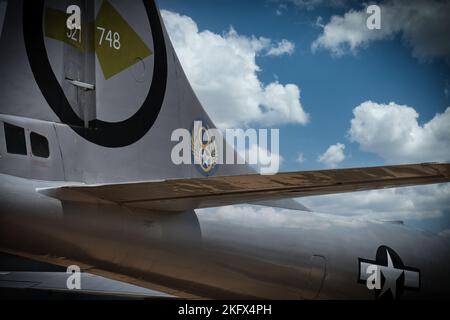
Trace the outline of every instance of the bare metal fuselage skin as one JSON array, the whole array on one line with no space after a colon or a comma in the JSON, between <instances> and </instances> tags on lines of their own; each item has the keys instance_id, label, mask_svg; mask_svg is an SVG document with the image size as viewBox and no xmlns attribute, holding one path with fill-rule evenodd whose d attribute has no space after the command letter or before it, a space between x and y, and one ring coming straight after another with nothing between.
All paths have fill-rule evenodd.
<instances>
[{"instance_id":1,"label":"bare metal fuselage skin","mask_svg":"<svg viewBox=\"0 0 450 320\"><path fill-rule=\"evenodd\" d=\"M122 33L120 60L115 49L106 41L90 46L86 41L84 50L67 35L65 20L66 2L55 0L14 0L2 4L6 7L0 45L0 247L8 250L57 258L63 257L120 275L126 275L202 297L221 298L276 298L280 299L347 298L374 298L375 294L361 279L361 259L374 261L379 248L389 247L397 253L405 267L414 268L408 281L398 281L400 298L449 297L449 248L439 237L410 229L400 225L291 210L271 210L267 214L251 215L222 208L217 211L158 212L146 209L137 209L93 200L56 199L38 190L77 184L90 185L205 177L196 165L176 165L171 158L171 134L179 128L191 130L194 121L200 119L210 127L214 126L192 89L172 46L156 4L151 0L73 1L81 6L85 26L93 26L95 12L100 29L110 29ZM26 152L9 152L4 128L6 124L22 131ZM30 147L32 132L46 138L49 157L36 157ZM221 165L216 172L217 176L245 175L251 172L246 165ZM96 90L85 90L74 85L72 80L91 85ZM402 287L400 282L413 283L414 290Z\"/></svg>"},{"instance_id":2,"label":"bare metal fuselage skin","mask_svg":"<svg viewBox=\"0 0 450 320\"><path fill-rule=\"evenodd\" d=\"M372 222L349 218L327 216L315 213L285 210L269 215L255 216L217 215L206 213L187 212L178 214L161 213L110 205L68 202L57 200L38 193L36 189L54 186L58 183L28 180L7 175L0 175L0 236L2 247L18 251L62 257L67 257L111 271L142 279L204 297L221 298L275 298L279 299L320 298L374 298L374 292L367 289L366 285L358 282L358 258L374 259L377 248L382 244L394 249L402 259L404 264L420 269L420 290L404 290L402 298L425 298L448 297L449 248L438 237L395 224Z\"/></svg>"}]
</instances>

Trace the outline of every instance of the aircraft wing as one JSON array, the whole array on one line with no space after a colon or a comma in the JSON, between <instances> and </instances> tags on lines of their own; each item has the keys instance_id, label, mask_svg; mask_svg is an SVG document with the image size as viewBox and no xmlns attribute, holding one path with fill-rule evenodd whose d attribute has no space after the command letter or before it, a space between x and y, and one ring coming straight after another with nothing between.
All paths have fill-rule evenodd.
<instances>
[{"instance_id":1,"label":"aircraft wing","mask_svg":"<svg viewBox=\"0 0 450 320\"><path fill-rule=\"evenodd\" d=\"M273 175L262 175L256 174L232 176L218 176L201 178L175 179L158 181L97 185L78 185L39 190L39 192L62 200L108 202L131 207L168 211L179 211L191 209L213 207L261 201L359 191L397 187L450 182L450 164L427 163L419 164L372 167L326 170L280 173Z\"/></svg>"}]
</instances>

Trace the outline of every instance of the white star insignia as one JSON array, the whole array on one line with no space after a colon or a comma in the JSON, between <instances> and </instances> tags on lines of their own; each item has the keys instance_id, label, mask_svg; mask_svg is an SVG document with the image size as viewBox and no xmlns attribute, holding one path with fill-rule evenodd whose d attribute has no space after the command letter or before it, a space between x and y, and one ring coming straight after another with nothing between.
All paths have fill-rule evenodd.
<instances>
[{"instance_id":1,"label":"white star insignia","mask_svg":"<svg viewBox=\"0 0 450 320\"><path fill-rule=\"evenodd\" d=\"M398 278L402 275L404 271L400 269L396 269L393 264L390 256L388 251L386 251L387 255L388 265L386 266L380 266L381 272L382 272L385 279L385 282L381 291L380 296L387 292L390 289L394 299L396 298L396 282Z\"/></svg>"}]
</instances>

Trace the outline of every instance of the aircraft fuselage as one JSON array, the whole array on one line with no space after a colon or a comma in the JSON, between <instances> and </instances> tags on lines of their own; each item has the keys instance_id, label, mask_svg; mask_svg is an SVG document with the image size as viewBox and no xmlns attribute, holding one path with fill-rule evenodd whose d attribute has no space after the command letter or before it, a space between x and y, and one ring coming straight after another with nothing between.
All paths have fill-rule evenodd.
<instances>
[{"instance_id":1,"label":"aircraft fuselage","mask_svg":"<svg viewBox=\"0 0 450 320\"><path fill-rule=\"evenodd\" d=\"M5 249L57 257L66 257L110 271L142 279L203 297L220 298L275 298L279 299L358 298L391 297L388 289L396 292L397 297L414 299L421 297L443 297L450 293L443 284L449 281L448 247L436 236L395 224L291 210L270 211L267 215L260 209L257 214L248 214L224 207L214 213L206 211L198 212L169 213L129 208L120 205L57 200L36 191L42 188L58 186L63 183L29 180L1 174L0 179L0 246ZM366 281L368 275L361 268L368 261L379 266L383 273L379 290L369 290ZM392 282L386 275L389 267L377 253L383 255L384 247L400 276Z\"/></svg>"}]
</instances>

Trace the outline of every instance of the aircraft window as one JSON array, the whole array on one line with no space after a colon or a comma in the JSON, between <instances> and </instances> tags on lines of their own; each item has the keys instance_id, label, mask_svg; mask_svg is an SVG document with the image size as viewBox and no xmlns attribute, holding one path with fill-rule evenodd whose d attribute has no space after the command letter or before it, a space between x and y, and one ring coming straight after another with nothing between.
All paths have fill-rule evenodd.
<instances>
[{"instance_id":1,"label":"aircraft window","mask_svg":"<svg viewBox=\"0 0 450 320\"><path fill-rule=\"evenodd\" d=\"M30 134L30 138L32 153L35 156L44 158L48 158L50 154L49 150L49 146L47 138L43 136L33 132Z\"/></svg>"},{"instance_id":2,"label":"aircraft window","mask_svg":"<svg viewBox=\"0 0 450 320\"><path fill-rule=\"evenodd\" d=\"M4 128L6 144L7 152L11 154L27 155L27 150L25 136L25 132L23 128L10 124L4 122Z\"/></svg>"}]
</instances>

